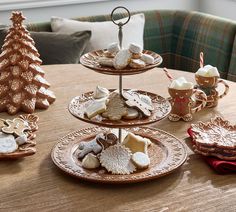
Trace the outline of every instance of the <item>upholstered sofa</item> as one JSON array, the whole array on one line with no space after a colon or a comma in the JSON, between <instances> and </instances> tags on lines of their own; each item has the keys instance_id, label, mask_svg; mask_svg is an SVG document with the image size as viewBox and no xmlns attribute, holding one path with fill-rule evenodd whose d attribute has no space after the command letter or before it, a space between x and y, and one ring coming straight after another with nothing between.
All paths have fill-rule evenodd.
<instances>
[{"instance_id":1,"label":"upholstered sofa","mask_svg":"<svg viewBox=\"0 0 236 212\"><path fill-rule=\"evenodd\" d=\"M158 10L156 11L144 11L145 17L144 42L144 48L147 49L152 50L162 55L164 61L162 65L169 68L177 69L194 72L199 68L199 52L202 51L205 53L205 64L209 64L218 67L222 78L236 81L236 22L197 12L162 10ZM28 24L28 29L32 31L51 31L51 26L49 22L47 23ZM100 16L94 16L78 18L74 20L87 21L105 21L110 20L110 15L102 15ZM125 16L125 14L116 14L117 19Z\"/></svg>"}]
</instances>

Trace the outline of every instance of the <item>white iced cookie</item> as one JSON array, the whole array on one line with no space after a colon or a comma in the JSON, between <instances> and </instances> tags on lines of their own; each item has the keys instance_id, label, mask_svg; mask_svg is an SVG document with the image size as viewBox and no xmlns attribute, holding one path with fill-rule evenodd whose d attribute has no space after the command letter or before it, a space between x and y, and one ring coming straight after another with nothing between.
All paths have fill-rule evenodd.
<instances>
[{"instance_id":1,"label":"white iced cookie","mask_svg":"<svg viewBox=\"0 0 236 212\"><path fill-rule=\"evenodd\" d=\"M99 57L98 59L98 63L103 66L113 67L113 58L103 57Z\"/></svg>"},{"instance_id":2,"label":"white iced cookie","mask_svg":"<svg viewBox=\"0 0 236 212\"><path fill-rule=\"evenodd\" d=\"M217 68L210 65L207 65L203 67L198 69L198 72L197 70L196 75L199 75L205 77L219 77L220 75Z\"/></svg>"},{"instance_id":3,"label":"white iced cookie","mask_svg":"<svg viewBox=\"0 0 236 212\"><path fill-rule=\"evenodd\" d=\"M142 152L146 154L147 154L147 149L148 145L147 142L142 139L142 137L138 136L137 136L134 134L129 132L128 135L127 135L122 143L122 145L123 145L131 150L132 153L138 152Z\"/></svg>"},{"instance_id":4,"label":"white iced cookie","mask_svg":"<svg viewBox=\"0 0 236 212\"><path fill-rule=\"evenodd\" d=\"M130 67L133 68L142 68L146 66L145 62L139 59L131 59L130 63L129 64Z\"/></svg>"},{"instance_id":5,"label":"white iced cookie","mask_svg":"<svg viewBox=\"0 0 236 212\"><path fill-rule=\"evenodd\" d=\"M123 49L119 51L116 55L114 59L113 66L114 64L115 69L122 69L126 67L129 63L131 59L132 55L130 51L127 49Z\"/></svg>"},{"instance_id":6,"label":"white iced cookie","mask_svg":"<svg viewBox=\"0 0 236 212\"><path fill-rule=\"evenodd\" d=\"M133 163L134 163L135 166L139 169L143 169L148 168L148 167L150 164L150 159L147 154L145 154L142 152L137 152L133 154L131 158Z\"/></svg>"},{"instance_id":7,"label":"white iced cookie","mask_svg":"<svg viewBox=\"0 0 236 212\"><path fill-rule=\"evenodd\" d=\"M129 50L131 53L138 54L142 52L142 50L141 46L140 46L137 44L131 43L129 46Z\"/></svg>"},{"instance_id":8,"label":"white iced cookie","mask_svg":"<svg viewBox=\"0 0 236 212\"><path fill-rule=\"evenodd\" d=\"M150 106L153 107L153 106L151 98L147 95L139 94L141 100ZM153 108L153 109L154 109L155 108Z\"/></svg>"},{"instance_id":9,"label":"white iced cookie","mask_svg":"<svg viewBox=\"0 0 236 212\"><path fill-rule=\"evenodd\" d=\"M144 140L142 141L146 142L147 146L150 146L152 143L150 139L142 137L143 136L135 135L137 137L141 140Z\"/></svg>"},{"instance_id":10,"label":"white iced cookie","mask_svg":"<svg viewBox=\"0 0 236 212\"><path fill-rule=\"evenodd\" d=\"M101 113L105 112L106 110L106 101L104 98L104 101L94 101L85 109L85 113L89 119L90 119Z\"/></svg>"},{"instance_id":11,"label":"white iced cookie","mask_svg":"<svg viewBox=\"0 0 236 212\"><path fill-rule=\"evenodd\" d=\"M109 95L109 90L103 87L99 86L97 86L94 93L93 97L96 99L105 98L103 97L108 97Z\"/></svg>"},{"instance_id":12,"label":"white iced cookie","mask_svg":"<svg viewBox=\"0 0 236 212\"><path fill-rule=\"evenodd\" d=\"M23 135L18 137L14 140L17 142L18 146L19 145L25 144L27 141L28 140L26 135Z\"/></svg>"},{"instance_id":13,"label":"white iced cookie","mask_svg":"<svg viewBox=\"0 0 236 212\"><path fill-rule=\"evenodd\" d=\"M82 163L82 167L86 168L87 169L94 169L99 167L100 166L100 162L96 155L92 154L93 153L89 153L83 158Z\"/></svg>"},{"instance_id":14,"label":"white iced cookie","mask_svg":"<svg viewBox=\"0 0 236 212\"><path fill-rule=\"evenodd\" d=\"M118 43L112 43L108 46L107 50L109 53L114 54L115 54L120 51L120 47Z\"/></svg>"},{"instance_id":15,"label":"white iced cookie","mask_svg":"<svg viewBox=\"0 0 236 212\"><path fill-rule=\"evenodd\" d=\"M146 63L147 64L153 64L154 62L154 58L150 55L146 54L142 54L140 59Z\"/></svg>"},{"instance_id":16,"label":"white iced cookie","mask_svg":"<svg viewBox=\"0 0 236 212\"><path fill-rule=\"evenodd\" d=\"M192 82L188 82L184 77L180 77L172 81L169 87L170 88L180 90L192 89L193 88L193 84Z\"/></svg>"},{"instance_id":17,"label":"white iced cookie","mask_svg":"<svg viewBox=\"0 0 236 212\"><path fill-rule=\"evenodd\" d=\"M131 119L129 120L137 118L139 115L139 113L136 109L132 108L128 108L127 111L128 112L127 115L123 116L124 119Z\"/></svg>"},{"instance_id":18,"label":"white iced cookie","mask_svg":"<svg viewBox=\"0 0 236 212\"><path fill-rule=\"evenodd\" d=\"M18 146L13 135L7 134L0 132L0 154L3 153L11 153L17 150L18 148Z\"/></svg>"}]
</instances>

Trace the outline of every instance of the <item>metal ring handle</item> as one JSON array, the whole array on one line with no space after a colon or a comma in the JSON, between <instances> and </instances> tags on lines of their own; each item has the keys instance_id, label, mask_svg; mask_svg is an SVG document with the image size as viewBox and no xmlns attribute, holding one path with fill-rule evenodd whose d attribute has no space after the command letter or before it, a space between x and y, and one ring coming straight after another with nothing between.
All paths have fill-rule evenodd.
<instances>
[{"instance_id":1,"label":"metal ring handle","mask_svg":"<svg viewBox=\"0 0 236 212\"><path fill-rule=\"evenodd\" d=\"M130 18L130 13L128 9L122 6L117 6L119 7L114 8L111 13L111 19L114 24L119 26L123 26L129 22ZM126 10L127 14L128 12L128 17L127 21L123 23L121 22L117 23L114 19L113 15L114 13L117 9L122 9Z\"/></svg>"}]
</instances>

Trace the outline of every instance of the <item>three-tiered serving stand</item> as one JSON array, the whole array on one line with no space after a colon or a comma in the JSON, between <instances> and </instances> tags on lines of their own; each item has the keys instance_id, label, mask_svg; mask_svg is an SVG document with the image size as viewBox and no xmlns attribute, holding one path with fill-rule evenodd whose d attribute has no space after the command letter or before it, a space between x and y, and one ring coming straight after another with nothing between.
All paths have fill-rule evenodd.
<instances>
[{"instance_id":1,"label":"three-tiered serving stand","mask_svg":"<svg viewBox=\"0 0 236 212\"><path fill-rule=\"evenodd\" d=\"M126 120L122 119L118 121L113 121L103 118L100 114L90 120L85 114L85 109L93 99L93 92L88 92L74 98L70 103L68 108L71 114L83 121L93 124L98 126L78 130L60 139L53 149L51 155L54 162L60 169L76 177L89 181L107 183L126 183L143 181L159 177L167 174L175 170L185 162L187 155L184 145L178 139L164 131L157 129L140 126L153 123L159 121L168 115L171 109L170 103L164 98L156 94L140 90L136 90L137 93L147 95L151 98L154 108L150 117L140 117L130 120ZM94 139L97 134L102 133L109 132L111 128L118 128L118 138L121 143L122 129L150 139L153 143L148 151L151 163L148 169L138 171L129 175L116 175L108 173L104 168L100 168L92 170L84 169L81 164L81 161L77 160L77 152L80 141L88 141ZM127 68L119 70L112 67L103 67L97 62L97 58L104 55L104 50L99 50L97 51L89 52L81 57L80 61L82 65L99 73L119 76L119 94L122 95L123 88L122 77L125 75L130 75L139 74L152 69L162 63L162 59L161 56L151 51L143 50L143 53L148 54L154 57L154 63L138 69ZM111 14L111 18L114 24L118 25L119 29L118 35L120 47L122 48L122 40L123 38L122 27L130 21L130 13L128 9L124 7L116 7ZM127 19L124 23L114 21L114 12L118 9L123 9L127 11L128 15Z\"/></svg>"}]
</instances>

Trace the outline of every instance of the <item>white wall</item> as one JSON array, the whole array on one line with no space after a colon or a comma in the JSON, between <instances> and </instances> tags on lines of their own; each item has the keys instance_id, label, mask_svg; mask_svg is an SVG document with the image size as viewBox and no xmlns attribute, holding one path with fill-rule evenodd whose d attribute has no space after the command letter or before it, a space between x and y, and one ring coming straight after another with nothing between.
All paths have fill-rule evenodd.
<instances>
[{"instance_id":1,"label":"white wall","mask_svg":"<svg viewBox=\"0 0 236 212\"><path fill-rule=\"evenodd\" d=\"M236 0L200 0L199 9L201 11L206 13L210 13L210 14L219 16L231 19L236 20Z\"/></svg>"},{"instance_id":2,"label":"white wall","mask_svg":"<svg viewBox=\"0 0 236 212\"><path fill-rule=\"evenodd\" d=\"M192 10L196 10L198 7L198 0L111 0L109 1L77 4L60 6L48 7L37 8L31 9L21 9L27 18L26 23L33 22L38 22L49 21L52 15L56 16L69 17L67 18L73 17L77 17L93 15L106 14L110 14L113 8L121 5L127 7L131 11L143 10L158 9L169 9ZM3 9L0 13L0 23L9 24L9 18L11 10L6 11Z\"/></svg>"}]
</instances>

